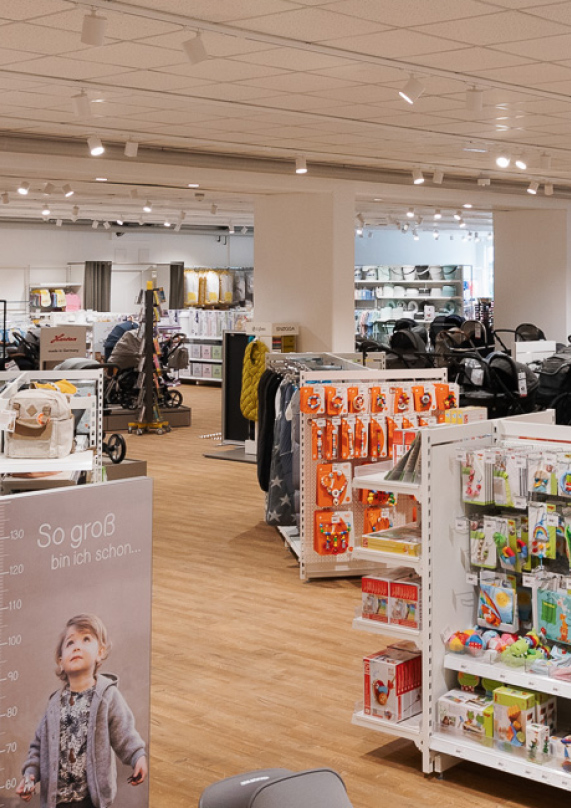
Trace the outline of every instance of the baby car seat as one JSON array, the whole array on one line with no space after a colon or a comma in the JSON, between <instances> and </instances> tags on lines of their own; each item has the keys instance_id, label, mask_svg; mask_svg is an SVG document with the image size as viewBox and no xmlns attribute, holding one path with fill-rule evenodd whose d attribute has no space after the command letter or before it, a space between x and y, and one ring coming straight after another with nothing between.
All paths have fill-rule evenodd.
<instances>
[{"instance_id":1,"label":"baby car seat","mask_svg":"<svg viewBox=\"0 0 571 808\"><path fill-rule=\"evenodd\" d=\"M228 778L211 785L205 789L199 800L199 808L352 808L342 778L331 769L323 768L296 772L285 769L267 769L254 771Z\"/></svg>"}]
</instances>

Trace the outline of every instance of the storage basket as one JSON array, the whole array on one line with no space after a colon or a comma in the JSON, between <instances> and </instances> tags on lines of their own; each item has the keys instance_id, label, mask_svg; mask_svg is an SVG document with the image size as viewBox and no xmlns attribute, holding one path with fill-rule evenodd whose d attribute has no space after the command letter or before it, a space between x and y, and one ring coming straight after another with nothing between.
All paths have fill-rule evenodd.
<instances>
[{"instance_id":1,"label":"storage basket","mask_svg":"<svg viewBox=\"0 0 571 808\"><path fill-rule=\"evenodd\" d=\"M421 280L427 280L430 278L429 271L429 267L426 265L417 265L415 268L416 279Z\"/></svg>"},{"instance_id":2,"label":"storage basket","mask_svg":"<svg viewBox=\"0 0 571 808\"><path fill-rule=\"evenodd\" d=\"M377 267L375 266L367 266L363 268L364 280L378 280Z\"/></svg>"},{"instance_id":3,"label":"storage basket","mask_svg":"<svg viewBox=\"0 0 571 808\"><path fill-rule=\"evenodd\" d=\"M443 291L442 287L432 287L430 294L431 297L443 297Z\"/></svg>"},{"instance_id":4,"label":"storage basket","mask_svg":"<svg viewBox=\"0 0 571 808\"><path fill-rule=\"evenodd\" d=\"M442 267L443 273L443 278L446 280L455 280L460 279L461 268L457 266L450 265L446 265Z\"/></svg>"},{"instance_id":5,"label":"storage basket","mask_svg":"<svg viewBox=\"0 0 571 808\"><path fill-rule=\"evenodd\" d=\"M401 298L399 297L404 297L406 293L406 290L404 286L399 285L395 285L394 288L394 297Z\"/></svg>"},{"instance_id":6,"label":"storage basket","mask_svg":"<svg viewBox=\"0 0 571 808\"><path fill-rule=\"evenodd\" d=\"M439 280L443 279L443 273L442 266L432 265L434 266L429 266L429 275L432 280Z\"/></svg>"},{"instance_id":7,"label":"storage basket","mask_svg":"<svg viewBox=\"0 0 571 808\"><path fill-rule=\"evenodd\" d=\"M391 285L385 285L383 288L383 297L387 298L391 298L394 297L394 287Z\"/></svg>"},{"instance_id":8,"label":"storage basket","mask_svg":"<svg viewBox=\"0 0 571 808\"><path fill-rule=\"evenodd\" d=\"M402 267L403 277L404 281L410 281L415 279L416 275L416 270L415 266L411 265L405 265Z\"/></svg>"},{"instance_id":9,"label":"storage basket","mask_svg":"<svg viewBox=\"0 0 571 808\"><path fill-rule=\"evenodd\" d=\"M407 287L405 291L405 296L408 297L418 297L419 295L419 288L417 287Z\"/></svg>"},{"instance_id":10,"label":"storage basket","mask_svg":"<svg viewBox=\"0 0 571 808\"><path fill-rule=\"evenodd\" d=\"M456 292L455 286L451 285L447 285L445 284L442 288L442 293L444 297L454 297L455 295L455 290Z\"/></svg>"},{"instance_id":11,"label":"storage basket","mask_svg":"<svg viewBox=\"0 0 571 808\"><path fill-rule=\"evenodd\" d=\"M377 266L377 276L379 281L386 281L390 280L390 267L385 265Z\"/></svg>"},{"instance_id":12,"label":"storage basket","mask_svg":"<svg viewBox=\"0 0 571 808\"><path fill-rule=\"evenodd\" d=\"M396 280L403 281L403 270L402 266L392 266L389 268L390 272L390 280Z\"/></svg>"}]
</instances>

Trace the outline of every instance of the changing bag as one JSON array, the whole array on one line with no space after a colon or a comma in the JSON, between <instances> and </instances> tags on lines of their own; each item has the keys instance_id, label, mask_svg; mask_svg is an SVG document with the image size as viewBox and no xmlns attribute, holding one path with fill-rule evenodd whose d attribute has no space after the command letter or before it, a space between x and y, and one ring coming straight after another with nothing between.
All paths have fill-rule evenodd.
<instances>
[{"instance_id":1,"label":"changing bag","mask_svg":"<svg viewBox=\"0 0 571 808\"><path fill-rule=\"evenodd\" d=\"M68 401L65 395L59 392L43 389L24 389L14 394L10 400L10 409L16 413L15 431L6 433L5 444L5 455L10 458L33 459L52 459L65 457L71 453L74 439L74 418Z\"/></svg>"}]
</instances>

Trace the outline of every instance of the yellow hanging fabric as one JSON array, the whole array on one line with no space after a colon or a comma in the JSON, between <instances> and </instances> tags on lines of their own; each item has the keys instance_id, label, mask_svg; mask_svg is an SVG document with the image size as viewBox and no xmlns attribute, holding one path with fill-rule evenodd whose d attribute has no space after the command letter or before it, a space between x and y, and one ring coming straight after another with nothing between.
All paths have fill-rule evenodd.
<instances>
[{"instance_id":1,"label":"yellow hanging fabric","mask_svg":"<svg viewBox=\"0 0 571 808\"><path fill-rule=\"evenodd\" d=\"M259 340L254 340L248 344L245 351L243 363L241 396L240 399L240 408L243 415L247 420L256 421L258 418L258 385L261 377L265 369L265 355L268 351L267 346Z\"/></svg>"}]
</instances>

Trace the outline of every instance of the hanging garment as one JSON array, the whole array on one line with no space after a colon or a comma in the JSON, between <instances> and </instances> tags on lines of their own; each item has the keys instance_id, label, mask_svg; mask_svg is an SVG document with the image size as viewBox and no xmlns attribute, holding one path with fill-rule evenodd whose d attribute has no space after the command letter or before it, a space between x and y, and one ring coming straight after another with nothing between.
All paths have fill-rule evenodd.
<instances>
[{"instance_id":1,"label":"hanging garment","mask_svg":"<svg viewBox=\"0 0 571 808\"><path fill-rule=\"evenodd\" d=\"M193 270L185 270L184 278L185 305L190 306L198 305L199 300L199 274Z\"/></svg>"},{"instance_id":2,"label":"hanging garment","mask_svg":"<svg viewBox=\"0 0 571 808\"><path fill-rule=\"evenodd\" d=\"M257 445L257 474L260 487L263 491L267 492L269 488L270 472L275 421L276 411L275 412L276 394L282 380L282 376L271 370L264 370L258 386L258 422Z\"/></svg>"},{"instance_id":3,"label":"hanging garment","mask_svg":"<svg viewBox=\"0 0 571 808\"><path fill-rule=\"evenodd\" d=\"M217 304L220 300L220 277L218 272L214 271L207 271L206 277L205 304Z\"/></svg>"},{"instance_id":4,"label":"hanging garment","mask_svg":"<svg viewBox=\"0 0 571 808\"><path fill-rule=\"evenodd\" d=\"M242 377L242 385L240 401L240 408L243 415L247 420L256 421L258 418L258 385L265 368L265 355L268 351L267 346L259 340L253 340L246 348L244 355Z\"/></svg>"},{"instance_id":5,"label":"hanging garment","mask_svg":"<svg viewBox=\"0 0 571 808\"><path fill-rule=\"evenodd\" d=\"M288 410L288 416L291 421L292 466L292 482L294 493L294 508L295 520L299 531L300 528L300 509L301 501L300 497L301 471L301 440L300 392L298 387L296 387L292 396Z\"/></svg>"},{"instance_id":6,"label":"hanging garment","mask_svg":"<svg viewBox=\"0 0 571 808\"><path fill-rule=\"evenodd\" d=\"M66 311L70 312L75 311L79 311L81 308L81 300L78 294L71 292L65 295L65 303Z\"/></svg>"},{"instance_id":7,"label":"hanging garment","mask_svg":"<svg viewBox=\"0 0 571 808\"><path fill-rule=\"evenodd\" d=\"M233 301L233 276L228 272L222 272L220 275L220 302L224 304L231 304Z\"/></svg>"},{"instance_id":8,"label":"hanging garment","mask_svg":"<svg viewBox=\"0 0 571 808\"><path fill-rule=\"evenodd\" d=\"M292 394L290 382L282 382L276 397L276 415L270 474L269 489L266 504L266 522L271 525L282 526L292 526L296 524L294 508L294 494L291 484L291 429L288 439L285 412L285 402L290 400Z\"/></svg>"},{"instance_id":9,"label":"hanging garment","mask_svg":"<svg viewBox=\"0 0 571 808\"><path fill-rule=\"evenodd\" d=\"M245 273L242 271L235 271L233 279L234 282L233 287L233 303L243 303L246 298L246 284Z\"/></svg>"}]
</instances>

